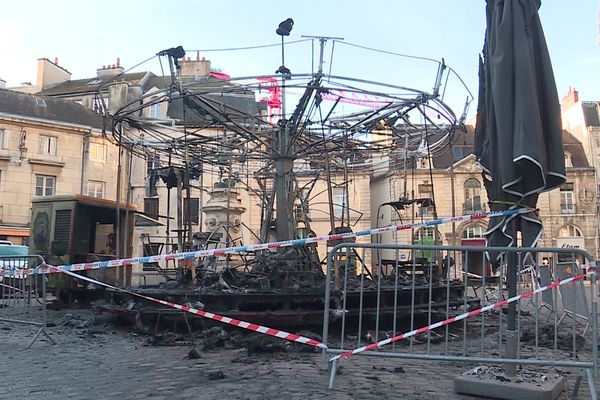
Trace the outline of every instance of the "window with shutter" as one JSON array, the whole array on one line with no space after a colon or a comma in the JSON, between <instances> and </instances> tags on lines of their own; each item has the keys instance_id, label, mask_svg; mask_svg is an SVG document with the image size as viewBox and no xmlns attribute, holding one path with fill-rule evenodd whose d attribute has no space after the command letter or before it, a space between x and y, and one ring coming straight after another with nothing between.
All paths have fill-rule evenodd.
<instances>
[{"instance_id":1,"label":"window with shutter","mask_svg":"<svg viewBox=\"0 0 600 400\"><path fill-rule=\"evenodd\" d=\"M199 198L184 198L184 221L188 221L188 215L192 224L199 224Z\"/></svg>"},{"instance_id":2,"label":"window with shutter","mask_svg":"<svg viewBox=\"0 0 600 400\"><path fill-rule=\"evenodd\" d=\"M144 213L151 218L156 219L158 218L159 212L159 198L157 197L153 197L149 198L145 198L144 201Z\"/></svg>"}]
</instances>

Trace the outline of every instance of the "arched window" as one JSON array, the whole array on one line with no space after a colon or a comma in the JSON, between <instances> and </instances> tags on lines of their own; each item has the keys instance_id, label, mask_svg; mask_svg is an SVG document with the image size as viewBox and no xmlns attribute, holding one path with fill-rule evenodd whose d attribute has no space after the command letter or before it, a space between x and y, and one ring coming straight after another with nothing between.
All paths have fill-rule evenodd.
<instances>
[{"instance_id":1,"label":"arched window","mask_svg":"<svg viewBox=\"0 0 600 400\"><path fill-rule=\"evenodd\" d=\"M583 236L581 230L577 227L573 225L568 224L561 227L558 232L558 237L581 237Z\"/></svg>"},{"instance_id":2,"label":"arched window","mask_svg":"<svg viewBox=\"0 0 600 400\"><path fill-rule=\"evenodd\" d=\"M557 241L558 247L567 248L579 248L584 249L585 244L581 230L576 225L566 224L561 227L558 231L558 237ZM570 262L575 258L580 262L584 262L583 258L580 254L572 253L558 253L558 262Z\"/></svg>"},{"instance_id":3,"label":"arched window","mask_svg":"<svg viewBox=\"0 0 600 400\"><path fill-rule=\"evenodd\" d=\"M470 225L464 230L462 236L464 239L477 238L483 238L486 230L486 228L480 225Z\"/></svg>"},{"instance_id":4,"label":"arched window","mask_svg":"<svg viewBox=\"0 0 600 400\"><path fill-rule=\"evenodd\" d=\"M474 212L483 210L481 199L481 184L479 180L475 178L468 178L464 184L464 202L463 209L464 213Z\"/></svg>"}]
</instances>

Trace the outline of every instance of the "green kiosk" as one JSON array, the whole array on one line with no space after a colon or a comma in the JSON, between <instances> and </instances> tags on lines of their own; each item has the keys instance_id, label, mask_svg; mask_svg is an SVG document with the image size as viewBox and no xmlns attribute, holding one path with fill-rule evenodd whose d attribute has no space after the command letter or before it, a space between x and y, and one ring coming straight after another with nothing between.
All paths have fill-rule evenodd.
<instances>
[{"instance_id":1,"label":"green kiosk","mask_svg":"<svg viewBox=\"0 0 600 400\"><path fill-rule=\"evenodd\" d=\"M117 217L117 205L115 201L80 195L59 195L55 196L32 197L31 220L30 253L42 255L48 264L59 265L117 259L116 241ZM84 281L76 281L66 276L52 275L48 287L63 301L72 301L84 295L86 286ZM119 207L120 242L127 243L122 246L121 257L126 258L131 257L134 222L136 218L136 207L132 205L128 207L122 202ZM130 286L131 276L131 269L110 268L83 272L88 276L107 283L122 286Z\"/></svg>"}]
</instances>

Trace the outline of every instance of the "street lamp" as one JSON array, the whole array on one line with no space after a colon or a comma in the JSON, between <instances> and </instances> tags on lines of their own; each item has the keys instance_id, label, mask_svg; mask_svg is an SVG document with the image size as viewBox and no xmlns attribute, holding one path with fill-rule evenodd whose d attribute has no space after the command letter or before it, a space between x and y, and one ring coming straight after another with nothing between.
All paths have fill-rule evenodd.
<instances>
[{"instance_id":1,"label":"street lamp","mask_svg":"<svg viewBox=\"0 0 600 400\"><path fill-rule=\"evenodd\" d=\"M280 67L274 73L281 73L284 79L290 79L291 71L285 66L284 57L284 37L289 36L293 27L294 23L293 18L287 18L285 21L281 22L276 30L276 33L281 36L282 46L281 45L282 58L282 62Z\"/></svg>"}]
</instances>

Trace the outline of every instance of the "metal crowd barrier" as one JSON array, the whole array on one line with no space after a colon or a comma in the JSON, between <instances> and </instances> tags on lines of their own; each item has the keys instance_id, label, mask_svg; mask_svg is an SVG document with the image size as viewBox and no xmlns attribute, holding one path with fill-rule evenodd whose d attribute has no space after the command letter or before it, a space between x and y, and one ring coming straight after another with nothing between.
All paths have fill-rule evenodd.
<instances>
[{"instance_id":1,"label":"metal crowd barrier","mask_svg":"<svg viewBox=\"0 0 600 400\"><path fill-rule=\"evenodd\" d=\"M518 365L573 368L581 370L572 390L576 398L582 379L587 379L592 400L597 398L594 382L598 364L597 311L597 291L596 274L528 296L528 294L549 284L585 273L584 267L596 265L592 257L583 250L570 248L492 248L469 246L447 246L341 243L330 249L328 260L323 331L324 355L331 359L329 387L333 387L338 362L351 362L351 357L364 356L439 361L502 365L508 377L514 375ZM500 305L489 310L431 330L364 351L363 346L434 324L482 307L499 302L519 294L526 294L524 299ZM509 294L507 286L507 267L512 261L517 273L516 291ZM499 255L501 261L497 269L482 255L491 249ZM370 250L375 260L382 260L374 268L359 263ZM338 306L329 306L334 291L342 296ZM512 314L515 330L507 330L507 323ZM396 255L383 262L382 252ZM352 349L359 349L358 354L348 355ZM350 359L334 357L343 354Z\"/></svg>"},{"instance_id":2,"label":"metal crowd barrier","mask_svg":"<svg viewBox=\"0 0 600 400\"><path fill-rule=\"evenodd\" d=\"M36 254L26 256L0 256L0 322L31 325L39 328L29 343L27 349L43 334L53 344L57 344L47 331L47 313L46 304L47 294L46 290L47 274L35 274L36 269L45 264L44 258Z\"/></svg>"}]
</instances>

